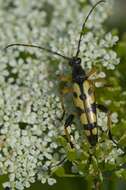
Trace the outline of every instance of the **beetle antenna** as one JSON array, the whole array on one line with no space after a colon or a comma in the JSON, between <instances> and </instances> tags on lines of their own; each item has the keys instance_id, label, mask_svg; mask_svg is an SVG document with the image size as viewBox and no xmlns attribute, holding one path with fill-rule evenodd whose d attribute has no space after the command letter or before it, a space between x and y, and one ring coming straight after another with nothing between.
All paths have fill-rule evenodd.
<instances>
[{"instance_id":1,"label":"beetle antenna","mask_svg":"<svg viewBox=\"0 0 126 190\"><path fill-rule=\"evenodd\" d=\"M105 2L105 0L101 0L97 2L92 8L88 14L82 26L82 28L80 34L79 40L78 43L77 52L75 57L79 57L78 56L80 52L80 48L82 37L83 36L86 23L89 17L98 4L103 3L101 2Z\"/></svg>"},{"instance_id":2,"label":"beetle antenna","mask_svg":"<svg viewBox=\"0 0 126 190\"><path fill-rule=\"evenodd\" d=\"M70 58L59 53L55 51L53 51L44 47L31 44L23 44L17 43L13 43L8 45L5 47L5 51L6 50L11 47L14 46L20 46L31 47L41 49L48 52L52 54L54 54L63 58L67 60L70 60Z\"/></svg>"}]
</instances>

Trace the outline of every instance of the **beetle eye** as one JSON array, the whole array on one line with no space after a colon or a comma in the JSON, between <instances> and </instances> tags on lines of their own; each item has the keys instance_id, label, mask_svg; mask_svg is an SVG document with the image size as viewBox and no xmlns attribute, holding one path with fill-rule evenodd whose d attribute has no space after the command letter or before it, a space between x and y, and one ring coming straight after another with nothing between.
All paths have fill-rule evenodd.
<instances>
[{"instance_id":1,"label":"beetle eye","mask_svg":"<svg viewBox=\"0 0 126 190\"><path fill-rule=\"evenodd\" d=\"M80 64L81 63L81 59L79 57L76 61L76 64Z\"/></svg>"},{"instance_id":2,"label":"beetle eye","mask_svg":"<svg viewBox=\"0 0 126 190\"><path fill-rule=\"evenodd\" d=\"M79 58L74 57L70 59L72 60L69 61L69 64L70 66L79 65L81 64L81 59Z\"/></svg>"},{"instance_id":3,"label":"beetle eye","mask_svg":"<svg viewBox=\"0 0 126 190\"><path fill-rule=\"evenodd\" d=\"M69 62L70 67L71 66L73 65L73 61L71 59Z\"/></svg>"}]
</instances>

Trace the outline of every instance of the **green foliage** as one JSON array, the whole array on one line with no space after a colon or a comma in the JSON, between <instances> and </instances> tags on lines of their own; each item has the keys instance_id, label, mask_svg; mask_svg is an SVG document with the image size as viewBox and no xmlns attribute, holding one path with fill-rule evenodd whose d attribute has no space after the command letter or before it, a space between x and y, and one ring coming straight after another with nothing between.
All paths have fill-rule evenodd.
<instances>
[{"instance_id":1,"label":"green foliage","mask_svg":"<svg viewBox=\"0 0 126 190\"><path fill-rule=\"evenodd\" d=\"M65 171L63 167L58 167L58 169L54 169L57 171L54 171L56 176L61 177L63 177L65 175Z\"/></svg>"}]
</instances>

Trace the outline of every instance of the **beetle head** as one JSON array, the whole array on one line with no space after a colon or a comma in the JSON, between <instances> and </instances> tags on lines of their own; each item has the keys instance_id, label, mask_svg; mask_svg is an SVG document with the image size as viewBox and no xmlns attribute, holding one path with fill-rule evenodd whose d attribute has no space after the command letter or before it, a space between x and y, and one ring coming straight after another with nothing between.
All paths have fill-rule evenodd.
<instances>
[{"instance_id":1,"label":"beetle head","mask_svg":"<svg viewBox=\"0 0 126 190\"><path fill-rule=\"evenodd\" d=\"M69 65L72 67L80 66L81 62L81 58L77 57L72 57L69 62Z\"/></svg>"}]
</instances>

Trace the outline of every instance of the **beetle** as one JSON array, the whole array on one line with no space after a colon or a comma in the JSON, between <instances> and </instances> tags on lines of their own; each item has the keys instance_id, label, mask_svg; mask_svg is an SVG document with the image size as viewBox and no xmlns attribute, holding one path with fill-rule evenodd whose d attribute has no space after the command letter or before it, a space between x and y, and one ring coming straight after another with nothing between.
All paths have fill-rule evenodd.
<instances>
[{"instance_id":1,"label":"beetle","mask_svg":"<svg viewBox=\"0 0 126 190\"><path fill-rule=\"evenodd\" d=\"M91 146L95 146L97 144L98 140L98 135L97 114L97 109L101 110L101 111L106 113L108 117L108 131L109 137L115 144L117 143L113 140L112 135L110 130L111 124L111 115L109 111L106 107L102 105L96 104L95 93L94 83L90 80L90 76L91 76L97 71L93 68L90 72L86 73L84 69L82 68L81 63L81 58L79 57L80 49L82 38L84 34L85 25L88 19L92 12L96 7L98 5L101 3L105 2L104 0L100 0L92 7L83 24L82 27L79 38L76 54L72 57L68 57L50 49L44 47L31 44L22 44L16 43L10 44L4 48L7 49L13 46L25 46L37 48L41 49L48 52L49 53L56 55L68 61L68 63L71 68L72 73L71 77L67 76L63 76L61 77L61 81L67 82L71 81L72 83L72 88L64 88L62 91L62 95L69 93L73 93L73 101L75 106L77 110L77 114L79 115L80 121L83 126L83 128L87 137L88 141ZM74 114L70 114L67 118L64 126L65 134L69 143L72 149L73 147L74 149L74 145L72 141L71 142L71 137L68 131L68 127L72 125L74 117Z\"/></svg>"}]
</instances>

